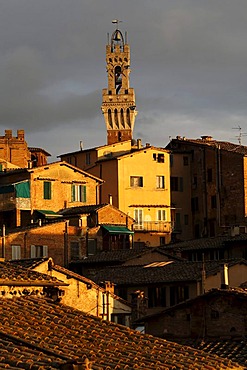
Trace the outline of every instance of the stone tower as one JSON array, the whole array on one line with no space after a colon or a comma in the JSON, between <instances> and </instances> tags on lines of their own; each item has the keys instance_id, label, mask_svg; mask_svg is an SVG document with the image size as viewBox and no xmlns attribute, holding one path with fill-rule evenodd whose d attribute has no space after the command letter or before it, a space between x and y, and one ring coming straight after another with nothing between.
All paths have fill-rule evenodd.
<instances>
[{"instance_id":1,"label":"stone tower","mask_svg":"<svg viewBox=\"0 0 247 370\"><path fill-rule=\"evenodd\" d=\"M107 144L111 144L127 140L132 140L135 118L137 114L135 102L135 96L134 89L129 87L130 61L130 48L123 36L117 26L106 46L106 57L108 80L108 88L102 90L102 104L101 108L104 115L107 131Z\"/></svg>"}]
</instances>

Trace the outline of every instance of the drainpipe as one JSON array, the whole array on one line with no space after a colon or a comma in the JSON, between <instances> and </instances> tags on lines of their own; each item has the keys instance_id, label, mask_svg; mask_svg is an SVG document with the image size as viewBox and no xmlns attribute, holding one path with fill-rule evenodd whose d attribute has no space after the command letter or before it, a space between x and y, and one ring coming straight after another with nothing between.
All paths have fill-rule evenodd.
<instances>
[{"instance_id":1,"label":"drainpipe","mask_svg":"<svg viewBox=\"0 0 247 370\"><path fill-rule=\"evenodd\" d=\"M64 267L67 268L68 266L68 221L65 221L65 225L64 238Z\"/></svg>"},{"instance_id":2,"label":"drainpipe","mask_svg":"<svg viewBox=\"0 0 247 370\"><path fill-rule=\"evenodd\" d=\"M27 237L28 233L26 231L24 234L24 258L27 258Z\"/></svg>"},{"instance_id":3,"label":"drainpipe","mask_svg":"<svg viewBox=\"0 0 247 370\"><path fill-rule=\"evenodd\" d=\"M5 224L3 224L2 229L2 257L5 258L5 241L6 233Z\"/></svg>"}]
</instances>

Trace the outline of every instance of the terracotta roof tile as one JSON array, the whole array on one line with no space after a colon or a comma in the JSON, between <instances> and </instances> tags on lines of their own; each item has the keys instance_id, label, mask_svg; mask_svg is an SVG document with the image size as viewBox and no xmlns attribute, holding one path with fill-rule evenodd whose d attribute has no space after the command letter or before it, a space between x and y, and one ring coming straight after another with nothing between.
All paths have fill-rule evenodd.
<instances>
[{"instance_id":1,"label":"terracotta roof tile","mask_svg":"<svg viewBox=\"0 0 247 370\"><path fill-rule=\"evenodd\" d=\"M141 369L145 370L162 369L205 369L206 364L213 369L238 369L242 368L236 364L232 364L227 360L186 347L147 335L141 334L126 327L107 322L60 304L55 304L41 298L23 297L14 299L0 299L0 316L8 319L4 322L0 320L0 368L4 368L5 364L9 364L12 368L51 369L57 368L63 363L78 359L83 363L86 358L94 363L92 369ZM17 311L21 314L17 324L15 319ZM29 335L24 337L24 333ZM121 345L126 342L126 346Z\"/></svg>"},{"instance_id":2,"label":"terracotta roof tile","mask_svg":"<svg viewBox=\"0 0 247 370\"><path fill-rule=\"evenodd\" d=\"M104 281L110 281L115 284L122 285L132 285L160 283L180 281L197 281L201 280L202 262L182 261L174 261L168 264L162 265L157 267L147 266L128 266L108 267L97 269L92 269L86 272L88 277L97 283ZM207 276L212 274L220 270L223 261L208 261L204 263ZM247 262L244 260L234 261L228 263L230 264L245 263Z\"/></svg>"},{"instance_id":3,"label":"terracotta roof tile","mask_svg":"<svg viewBox=\"0 0 247 370\"><path fill-rule=\"evenodd\" d=\"M0 262L0 285L4 285L8 284L8 281L18 285L26 283L39 283L43 285L47 283L52 283L56 284L60 283L62 284L64 283L60 282L55 278L49 275L40 273L24 267L13 264L9 262Z\"/></svg>"}]
</instances>

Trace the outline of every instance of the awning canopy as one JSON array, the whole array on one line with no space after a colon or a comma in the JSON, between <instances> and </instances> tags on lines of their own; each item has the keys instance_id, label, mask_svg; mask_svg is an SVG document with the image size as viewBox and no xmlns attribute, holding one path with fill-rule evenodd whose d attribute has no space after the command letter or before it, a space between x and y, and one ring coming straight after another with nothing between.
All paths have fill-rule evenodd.
<instances>
[{"instance_id":1,"label":"awning canopy","mask_svg":"<svg viewBox=\"0 0 247 370\"><path fill-rule=\"evenodd\" d=\"M30 186L29 181L25 181L17 183L16 183L9 185L1 186L0 189L0 194L16 193L15 194L16 198L30 198Z\"/></svg>"},{"instance_id":2,"label":"awning canopy","mask_svg":"<svg viewBox=\"0 0 247 370\"><path fill-rule=\"evenodd\" d=\"M36 213L41 216L43 217L41 218L54 218L61 217L63 216L53 211L49 210L35 210L35 214Z\"/></svg>"},{"instance_id":3,"label":"awning canopy","mask_svg":"<svg viewBox=\"0 0 247 370\"><path fill-rule=\"evenodd\" d=\"M117 226L109 225L105 226L105 225L103 226L102 224L102 228L104 229L111 234L133 234L135 233L127 228L128 227L122 226Z\"/></svg>"}]
</instances>

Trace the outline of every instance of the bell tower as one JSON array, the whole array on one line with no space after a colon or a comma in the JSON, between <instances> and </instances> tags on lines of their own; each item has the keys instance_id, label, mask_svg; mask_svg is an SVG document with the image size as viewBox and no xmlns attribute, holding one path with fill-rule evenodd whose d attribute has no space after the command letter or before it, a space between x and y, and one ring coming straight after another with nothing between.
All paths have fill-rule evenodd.
<instances>
[{"instance_id":1,"label":"bell tower","mask_svg":"<svg viewBox=\"0 0 247 370\"><path fill-rule=\"evenodd\" d=\"M135 102L135 96L134 89L129 87L130 61L130 48L126 41L126 34L124 39L122 33L118 28L119 21L117 20L112 22L117 24L117 26L106 46L106 59L108 79L108 88L102 90L102 104L101 108L104 115L107 131L107 144L111 144L127 140L132 140L135 118L137 114Z\"/></svg>"}]
</instances>

